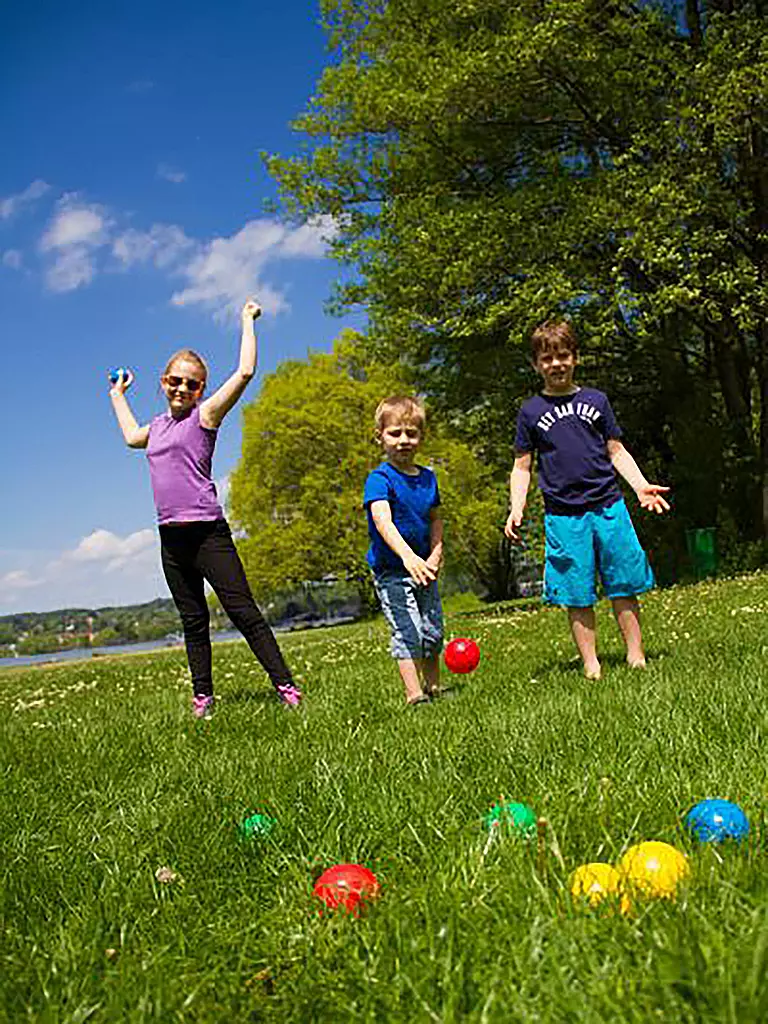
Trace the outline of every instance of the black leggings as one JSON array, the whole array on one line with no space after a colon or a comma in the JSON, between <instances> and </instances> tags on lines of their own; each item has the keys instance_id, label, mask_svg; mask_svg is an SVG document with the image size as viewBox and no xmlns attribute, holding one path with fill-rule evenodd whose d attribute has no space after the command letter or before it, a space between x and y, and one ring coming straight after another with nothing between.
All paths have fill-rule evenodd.
<instances>
[{"instance_id":1,"label":"black leggings","mask_svg":"<svg viewBox=\"0 0 768 1024\"><path fill-rule=\"evenodd\" d=\"M160 526L161 552L163 571L174 601L181 617L194 694L212 696L212 651L209 630L210 615L204 590L204 581L208 581L235 627L241 632L275 687L292 684L292 676L284 660L273 633L254 601L227 522L220 520Z\"/></svg>"}]
</instances>

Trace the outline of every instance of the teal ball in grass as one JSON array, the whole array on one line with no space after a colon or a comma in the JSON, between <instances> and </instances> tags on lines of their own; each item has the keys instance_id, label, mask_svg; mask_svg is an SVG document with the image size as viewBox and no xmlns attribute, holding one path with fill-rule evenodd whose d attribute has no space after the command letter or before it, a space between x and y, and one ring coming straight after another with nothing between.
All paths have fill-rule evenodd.
<instances>
[{"instance_id":1,"label":"teal ball in grass","mask_svg":"<svg viewBox=\"0 0 768 1024\"><path fill-rule=\"evenodd\" d=\"M740 842L746 838L749 832L749 821L744 811L736 803L723 799L707 799L695 805L687 814L685 820L686 827L693 837L701 843L721 843L731 840Z\"/></svg>"},{"instance_id":2,"label":"teal ball in grass","mask_svg":"<svg viewBox=\"0 0 768 1024\"><path fill-rule=\"evenodd\" d=\"M483 820L484 825L487 830L503 827L508 831L527 839L532 838L536 835L537 821L535 812L526 804L512 801L499 801L490 808Z\"/></svg>"},{"instance_id":3,"label":"teal ball in grass","mask_svg":"<svg viewBox=\"0 0 768 1024\"><path fill-rule=\"evenodd\" d=\"M242 838L249 839L265 838L271 834L277 823L275 819L263 813L254 813L242 821L239 826L238 830Z\"/></svg>"}]
</instances>

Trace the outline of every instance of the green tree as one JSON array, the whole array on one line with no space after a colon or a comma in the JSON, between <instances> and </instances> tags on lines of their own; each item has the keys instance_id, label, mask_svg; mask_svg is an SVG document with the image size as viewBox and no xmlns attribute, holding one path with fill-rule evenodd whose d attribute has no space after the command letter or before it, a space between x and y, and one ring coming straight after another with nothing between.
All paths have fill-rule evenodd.
<instances>
[{"instance_id":1,"label":"green tree","mask_svg":"<svg viewBox=\"0 0 768 1024\"><path fill-rule=\"evenodd\" d=\"M494 465L509 460L510 411L530 386L524 340L532 324L554 313L570 313L588 341L583 357L596 384L610 383L621 414L635 425L645 455L668 466L687 458L680 481L692 518L716 515L724 501L742 534L768 534L768 99L768 2L757 0L693 0L637 4L616 0L327 0L322 4L334 56L296 128L311 140L305 155L267 160L280 184L286 215L303 218L324 214L336 217L335 255L358 272L338 293L338 303L365 303L381 359L406 356L414 378L440 411L461 414L463 431ZM700 423L699 446L691 445L690 414ZM701 443L716 445L702 461Z\"/></svg>"},{"instance_id":2,"label":"green tree","mask_svg":"<svg viewBox=\"0 0 768 1024\"><path fill-rule=\"evenodd\" d=\"M242 455L231 479L230 506L233 522L244 535L238 543L250 581L260 597L276 593L289 585L333 575L355 583L364 606L371 609L374 600L365 556L368 544L366 519L362 506L362 489L367 474L381 459L374 437L374 413L379 401L389 393L412 392L401 366L368 362L360 335L344 331L331 354L311 353L305 361L286 361L265 380L258 397L244 409ZM430 423L421 461L434 464L445 503L447 566L467 573L491 590L494 582L504 489L466 444L451 437L442 423Z\"/></svg>"}]
</instances>

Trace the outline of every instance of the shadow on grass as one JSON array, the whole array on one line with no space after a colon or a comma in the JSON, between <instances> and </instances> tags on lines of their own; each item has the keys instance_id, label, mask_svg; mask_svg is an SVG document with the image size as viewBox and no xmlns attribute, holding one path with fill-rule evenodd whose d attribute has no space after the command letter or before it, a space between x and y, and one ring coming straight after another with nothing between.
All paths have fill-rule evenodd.
<instances>
[{"instance_id":1,"label":"shadow on grass","mask_svg":"<svg viewBox=\"0 0 768 1024\"><path fill-rule=\"evenodd\" d=\"M536 668L533 673L535 678L551 676L558 674L573 674L579 678L583 678L581 662L577 654L568 658L562 658L545 662ZM619 669L628 669L625 656L622 652L607 652L598 656L604 672ZM652 667L658 660L673 653L670 647L655 649L646 654L648 666Z\"/></svg>"},{"instance_id":2,"label":"shadow on grass","mask_svg":"<svg viewBox=\"0 0 768 1024\"><path fill-rule=\"evenodd\" d=\"M224 704L245 704L250 703L262 705L279 704L279 699L276 693L272 690L267 690L259 689L257 690L244 690L230 691L217 694L217 700Z\"/></svg>"}]
</instances>

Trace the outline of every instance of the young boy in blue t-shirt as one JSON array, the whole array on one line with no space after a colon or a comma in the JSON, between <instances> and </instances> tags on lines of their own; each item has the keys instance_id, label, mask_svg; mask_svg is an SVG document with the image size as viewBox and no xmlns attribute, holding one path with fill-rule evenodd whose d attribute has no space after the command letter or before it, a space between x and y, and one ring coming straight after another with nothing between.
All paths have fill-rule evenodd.
<instances>
[{"instance_id":1,"label":"young boy in blue t-shirt","mask_svg":"<svg viewBox=\"0 0 768 1024\"><path fill-rule=\"evenodd\" d=\"M669 488L649 483L620 439L621 433L607 397L600 390L577 386L573 380L578 358L578 342L572 325L566 321L549 321L536 328L531 338L533 366L545 382L542 392L524 402L519 413L515 445L516 455L510 482L511 502L505 533L515 544L522 541L520 530L530 478L533 452L537 452L539 483L544 498L546 551L544 601L568 608L570 627L588 679L600 679L601 668L596 649L594 604L596 599L595 575L598 571L607 597L611 597L615 616L626 645L628 665L639 668L645 665L637 595L654 587L654 578L645 553L638 540L617 481L617 471L634 490L642 507L662 514L670 508L663 495Z\"/></svg>"},{"instance_id":2,"label":"young boy in blue t-shirt","mask_svg":"<svg viewBox=\"0 0 768 1024\"><path fill-rule=\"evenodd\" d=\"M441 693L439 682L439 658L443 637L442 609L436 580L442 563L443 526L439 511L440 501L436 477L431 470L415 464L414 457L424 433L425 413L421 404L409 397L395 396L382 400L375 413L376 438L381 446L385 460L367 476L363 500L367 511L370 544L367 559L373 571L375 587L392 634L391 653L397 661L408 705L424 705Z\"/></svg>"}]
</instances>

